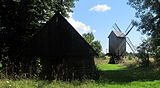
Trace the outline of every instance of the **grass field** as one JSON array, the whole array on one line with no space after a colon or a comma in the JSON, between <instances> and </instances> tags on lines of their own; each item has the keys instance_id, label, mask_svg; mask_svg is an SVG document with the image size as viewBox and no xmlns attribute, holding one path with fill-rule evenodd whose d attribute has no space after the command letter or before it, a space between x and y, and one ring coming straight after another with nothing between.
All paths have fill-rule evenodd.
<instances>
[{"instance_id":1,"label":"grass field","mask_svg":"<svg viewBox=\"0 0 160 88\"><path fill-rule=\"evenodd\" d=\"M16 80L0 79L0 88L160 88L160 71L159 69L143 68L130 68L126 66L119 64L107 64L107 62L103 61L99 62L101 63L96 63L97 66L100 71L100 79L96 81L93 80L75 81L68 82L64 81L52 80L54 81L43 81L30 79Z\"/></svg>"}]
</instances>

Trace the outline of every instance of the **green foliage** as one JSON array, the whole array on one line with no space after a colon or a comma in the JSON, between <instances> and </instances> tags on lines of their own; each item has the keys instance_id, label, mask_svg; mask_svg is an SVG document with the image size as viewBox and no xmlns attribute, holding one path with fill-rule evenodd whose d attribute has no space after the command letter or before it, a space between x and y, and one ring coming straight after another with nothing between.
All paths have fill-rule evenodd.
<instances>
[{"instance_id":1,"label":"green foliage","mask_svg":"<svg viewBox=\"0 0 160 88\"><path fill-rule=\"evenodd\" d=\"M153 35L155 33L153 32L157 32L159 31L154 29L158 29L159 24L158 26L159 19L160 9L159 10L160 6L160 2L159 4L158 0L127 0L129 1L128 4L133 7L133 8L137 10L136 15L137 18L140 18L140 22L137 22L138 29L144 33L148 33L146 34L151 35L149 34Z\"/></svg>"},{"instance_id":2,"label":"green foliage","mask_svg":"<svg viewBox=\"0 0 160 88\"><path fill-rule=\"evenodd\" d=\"M138 27L138 30L145 34L149 35L150 36L151 36L150 46L154 55L153 55L157 62L159 63L160 57L159 59L160 55L159 51L160 41L160 28L159 30L160 26L160 1L158 0L128 0L128 4L136 10L137 10L136 15L136 17L140 19L140 21L137 21L133 23Z\"/></svg>"},{"instance_id":3,"label":"green foliage","mask_svg":"<svg viewBox=\"0 0 160 88\"><path fill-rule=\"evenodd\" d=\"M102 56L103 55L102 51L102 47L100 43L100 41L96 40L97 41L93 41L91 44L91 45L95 51L100 55L98 56Z\"/></svg>"},{"instance_id":4,"label":"green foliage","mask_svg":"<svg viewBox=\"0 0 160 88\"><path fill-rule=\"evenodd\" d=\"M142 66L148 67L149 65L149 54L151 49L150 44L149 38L148 40L144 40L142 44L141 45L137 47L137 51L140 53L136 56L140 57L138 58L141 59L142 63L141 62Z\"/></svg>"},{"instance_id":5,"label":"green foliage","mask_svg":"<svg viewBox=\"0 0 160 88\"><path fill-rule=\"evenodd\" d=\"M0 0L0 61L2 61L3 71L8 71L9 73L13 73L12 70L10 70L8 69L18 70L19 68L20 63L20 59L24 58L19 56L23 55L22 54L24 48L29 42L33 37L36 34L43 28L45 22L46 23L56 12L60 12L63 16L68 17L68 12L72 12L72 8L76 5L74 5L74 1L79 1L77 0L69 0L62 2L60 2L64 0ZM34 60L30 62L37 63L36 60ZM26 62L22 64L24 64L28 63Z\"/></svg>"},{"instance_id":6,"label":"green foliage","mask_svg":"<svg viewBox=\"0 0 160 88\"><path fill-rule=\"evenodd\" d=\"M133 56L132 55L128 55L128 59L131 60L133 59Z\"/></svg>"},{"instance_id":7,"label":"green foliage","mask_svg":"<svg viewBox=\"0 0 160 88\"><path fill-rule=\"evenodd\" d=\"M85 40L91 45L95 38L94 37L93 33L92 32L90 33L85 33L82 35Z\"/></svg>"},{"instance_id":8,"label":"green foliage","mask_svg":"<svg viewBox=\"0 0 160 88\"><path fill-rule=\"evenodd\" d=\"M137 57L135 53L133 53L129 52L131 53L126 53L126 54L125 58L129 60L132 60L136 58Z\"/></svg>"},{"instance_id":9,"label":"green foliage","mask_svg":"<svg viewBox=\"0 0 160 88\"><path fill-rule=\"evenodd\" d=\"M95 42L94 40L94 36L92 32L90 33L84 34L82 35L85 40L92 46L94 50L98 53L99 57L104 55L102 51L102 47L100 43L100 41L96 40Z\"/></svg>"},{"instance_id":10,"label":"green foliage","mask_svg":"<svg viewBox=\"0 0 160 88\"><path fill-rule=\"evenodd\" d=\"M155 52L156 54L154 56L155 59L158 64L160 64L160 48L159 46L156 50L155 48Z\"/></svg>"},{"instance_id":11,"label":"green foliage","mask_svg":"<svg viewBox=\"0 0 160 88\"><path fill-rule=\"evenodd\" d=\"M8 50L12 49L14 47L17 49L18 48L19 50L19 46L23 45L23 43L29 39L35 34L43 27L43 23L44 23L50 19L54 14L54 13L58 11L62 13L63 15L68 17L67 11L68 12L72 12L71 8L75 7L74 6L74 1L78 1L76 0L68 0L64 2L61 4L60 0L1 0L0 3L0 33L4 36L0 36L2 38L0 42L1 42L1 47L9 47L8 49ZM12 48L9 48L12 46L13 46Z\"/></svg>"}]
</instances>

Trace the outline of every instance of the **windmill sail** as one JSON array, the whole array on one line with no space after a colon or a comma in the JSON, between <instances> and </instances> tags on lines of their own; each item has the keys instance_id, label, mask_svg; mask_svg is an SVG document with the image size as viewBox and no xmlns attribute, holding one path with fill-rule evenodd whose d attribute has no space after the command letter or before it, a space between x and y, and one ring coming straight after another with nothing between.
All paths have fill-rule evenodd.
<instances>
[{"instance_id":1,"label":"windmill sail","mask_svg":"<svg viewBox=\"0 0 160 88\"><path fill-rule=\"evenodd\" d=\"M131 49L134 54L136 52L136 48L135 47L129 38L130 37L126 37L126 41L129 46Z\"/></svg>"},{"instance_id":2,"label":"windmill sail","mask_svg":"<svg viewBox=\"0 0 160 88\"><path fill-rule=\"evenodd\" d=\"M133 29L134 25L130 28L130 30L124 35L127 36L132 29Z\"/></svg>"},{"instance_id":3,"label":"windmill sail","mask_svg":"<svg viewBox=\"0 0 160 88\"><path fill-rule=\"evenodd\" d=\"M114 30L116 30L116 29L113 25Z\"/></svg>"},{"instance_id":4,"label":"windmill sail","mask_svg":"<svg viewBox=\"0 0 160 88\"><path fill-rule=\"evenodd\" d=\"M116 23L115 24L115 25L120 32L122 32Z\"/></svg>"},{"instance_id":5,"label":"windmill sail","mask_svg":"<svg viewBox=\"0 0 160 88\"><path fill-rule=\"evenodd\" d=\"M125 33L126 33L132 24L131 22L125 31Z\"/></svg>"}]
</instances>

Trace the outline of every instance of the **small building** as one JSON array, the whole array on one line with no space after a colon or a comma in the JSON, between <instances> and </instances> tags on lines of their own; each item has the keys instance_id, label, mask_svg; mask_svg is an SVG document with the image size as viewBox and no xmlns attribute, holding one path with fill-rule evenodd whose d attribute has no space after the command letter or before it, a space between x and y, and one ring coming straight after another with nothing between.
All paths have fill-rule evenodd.
<instances>
[{"instance_id":1,"label":"small building","mask_svg":"<svg viewBox=\"0 0 160 88\"><path fill-rule=\"evenodd\" d=\"M125 34L119 31L115 30L114 30L109 34L108 39L109 37L109 55L114 56L124 56L126 53L126 39Z\"/></svg>"},{"instance_id":2,"label":"small building","mask_svg":"<svg viewBox=\"0 0 160 88\"><path fill-rule=\"evenodd\" d=\"M42 66L41 77L45 79L76 79L91 78L95 79L97 76L97 71L94 60L94 56L98 54L93 50L93 49L83 38L73 27L60 13L56 13L45 25L43 29L39 33L35 35L26 47L24 53L25 59L27 61L29 57L31 59L36 57L37 58L42 58L40 59L40 63Z\"/></svg>"}]
</instances>

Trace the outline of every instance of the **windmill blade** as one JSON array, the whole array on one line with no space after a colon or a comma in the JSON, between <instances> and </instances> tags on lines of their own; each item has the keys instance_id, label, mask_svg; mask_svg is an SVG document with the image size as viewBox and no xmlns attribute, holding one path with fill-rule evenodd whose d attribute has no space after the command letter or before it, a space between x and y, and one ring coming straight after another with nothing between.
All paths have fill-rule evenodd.
<instances>
[{"instance_id":1,"label":"windmill blade","mask_svg":"<svg viewBox=\"0 0 160 88\"><path fill-rule=\"evenodd\" d=\"M134 46L129 37L126 37L126 41L129 46L134 53L136 50L135 46Z\"/></svg>"},{"instance_id":2,"label":"windmill blade","mask_svg":"<svg viewBox=\"0 0 160 88\"><path fill-rule=\"evenodd\" d=\"M126 33L132 24L131 22L125 31L125 33Z\"/></svg>"},{"instance_id":3,"label":"windmill blade","mask_svg":"<svg viewBox=\"0 0 160 88\"><path fill-rule=\"evenodd\" d=\"M113 26L113 27L115 30L117 29Z\"/></svg>"},{"instance_id":4,"label":"windmill blade","mask_svg":"<svg viewBox=\"0 0 160 88\"><path fill-rule=\"evenodd\" d=\"M130 30L124 35L127 36L132 29L133 29L134 25L130 28Z\"/></svg>"},{"instance_id":5,"label":"windmill blade","mask_svg":"<svg viewBox=\"0 0 160 88\"><path fill-rule=\"evenodd\" d=\"M131 41L129 37L127 37L128 40L132 46L135 51L136 51L136 49L132 42Z\"/></svg>"},{"instance_id":6,"label":"windmill blade","mask_svg":"<svg viewBox=\"0 0 160 88\"><path fill-rule=\"evenodd\" d=\"M134 49L133 49L128 41L126 41L133 53L135 53Z\"/></svg>"},{"instance_id":7,"label":"windmill blade","mask_svg":"<svg viewBox=\"0 0 160 88\"><path fill-rule=\"evenodd\" d=\"M121 33L122 32L116 23L115 24L115 25L118 29Z\"/></svg>"}]
</instances>

